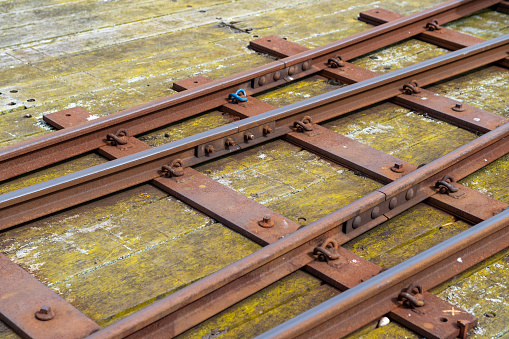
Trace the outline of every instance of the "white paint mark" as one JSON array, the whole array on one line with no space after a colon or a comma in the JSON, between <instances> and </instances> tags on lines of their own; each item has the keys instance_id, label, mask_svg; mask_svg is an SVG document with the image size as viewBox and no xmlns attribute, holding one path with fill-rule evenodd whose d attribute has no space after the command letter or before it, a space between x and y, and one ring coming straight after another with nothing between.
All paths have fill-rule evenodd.
<instances>
[{"instance_id":1,"label":"white paint mark","mask_svg":"<svg viewBox=\"0 0 509 339\"><path fill-rule=\"evenodd\" d=\"M482 119L478 118L474 118L473 120L475 121L479 121Z\"/></svg>"},{"instance_id":2,"label":"white paint mark","mask_svg":"<svg viewBox=\"0 0 509 339\"><path fill-rule=\"evenodd\" d=\"M94 114L93 114L88 117L87 118L88 121L94 120L98 118L99 118L99 116Z\"/></svg>"},{"instance_id":3,"label":"white paint mark","mask_svg":"<svg viewBox=\"0 0 509 339\"><path fill-rule=\"evenodd\" d=\"M422 97L421 100L427 100L429 98L425 97Z\"/></svg>"},{"instance_id":4,"label":"white paint mark","mask_svg":"<svg viewBox=\"0 0 509 339\"><path fill-rule=\"evenodd\" d=\"M457 260L458 262L462 263L463 262L460 256Z\"/></svg>"}]
</instances>

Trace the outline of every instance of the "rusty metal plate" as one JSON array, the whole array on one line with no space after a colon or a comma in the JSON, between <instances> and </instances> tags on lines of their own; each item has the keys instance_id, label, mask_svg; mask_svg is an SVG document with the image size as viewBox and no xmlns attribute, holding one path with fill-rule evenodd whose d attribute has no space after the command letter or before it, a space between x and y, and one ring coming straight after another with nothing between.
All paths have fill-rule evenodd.
<instances>
[{"instance_id":1,"label":"rusty metal plate","mask_svg":"<svg viewBox=\"0 0 509 339\"><path fill-rule=\"evenodd\" d=\"M12 329L26 337L35 338L82 338L102 328L83 314L20 267L0 253L0 319L8 324ZM35 313L45 306L51 307L46 316L51 320L41 321L36 318Z\"/></svg>"},{"instance_id":2,"label":"rusty metal plate","mask_svg":"<svg viewBox=\"0 0 509 339\"><path fill-rule=\"evenodd\" d=\"M333 68L328 67L326 64L323 64L323 69L320 74L326 77L339 80L342 82L349 84L360 82L374 77L379 75L378 73L368 70L364 68L351 63L345 62L343 67Z\"/></svg>"},{"instance_id":3,"label":"rusty metal plate","mask_svg":"<svg viewBox=\"0 0 509 339\"><path fill-rule=\"evenodd\" d=\"M428 292L424 292L424 297L425 305L421 307L411 308L400 306L389 313L389 317L429 339L451 339L460 336L460 333L466 336L466 331L476 325L478 321L477 317Z\"/></svg>"},{"instance_id":4,"label":"rusty metal plate","mask_svg":"<svg viewBox=\"0 0 509 339\"><path fill-rule=\"evenodd\" d=\"M178 81L173 83L172 88L176 91L181 92L186 90L195 88L200 86L206 84L213 82L213 80L205 76L199 76L193 77Z\"/></svg>"},{"instance_id":5,"label":"rusty metal plate","mask_svg":"<svg viewBox=\"0 0 509 339\"><path fill-rule=\"evenodd\" d=\"M91 114L82 107L75 107L44 115L43 118L44 121L52 126L57 129L62 129L80 125L89 121Z\"/></svg>"},{"instance_id":6,"label":"rusty metal plate","mask_svg":"<svg viewBox=\"0 0 509 339\"><path fill-rule=\"evenodd\" d=\"M250 48L256 51L268 54L280 58L284 58L288 56L294 55L309 50L308 48L298 44L276 36L268 36L251 41L249 45Z\"/></svg>"},{"instance_id":7,"label":"rusty metal plate","mask_svg":"<svg viewBox=\"0 0 509 339\"><path fill-rule=\"evenodd\" d=\"M134 137L129 137L127 144L123 145L114 145L116 146L110 145L104 146L98 149L98 153L102 155L111 160L117 159L143 151L153 148L144 142Z\"/></svg>"},{"instance_id":8,"label":"rusty metal plate","mask_svg":"<svg viewBox=\"0 0 509 339\"><path fill-rule=\"evenodd\" d=\"M423 89L419 92L411 95L401 94L390 101L408 108L424 112L435 118L452 123L465 129L476 132L486 133L509 121L508 119L500 115L492 113L470 105L453 100Z\"/></svg>"},{"instance_id":9,"label":"rusty metal plate","mask_svg":"<svg viewBox=\"0 0 509 339\"><path fill-rule=\"evenodd\" d=\"M237 104L229 103L222 106L221 109L223 111L240 117L241 118L246 118L275 109L276 107L250 96L247 97L247 102L240 102Z\"/></svg>"},{"instance_id":10,"label":"rusty metal plate","mask_svg":"<svg viewBox=\"0 0 509 339\"><path fill-rule=\"evenodd\" d=\"M305 269L312 274L333 286L343 291L371 278L381 271L380 267L357 255L339 246L338 251L340 257L336 260L330 260L325 262L319 261L314 261L307 265Z\"/></svg>"},{"instance_id":11,"label":"rusty metal plate","mask_svg":"<svg viewBox=\"0 0 509 339\"><path fill-rule=\"evenodd\" d=\"M195 208L203 212L261 245L265 245L274 242L298 229L300 225L280 215L258 203L240 194L191 168L185 168L186 175L192 175L193 179L180 183L168 178L159 178L152 181L153 184ZM259 224L266 216L270 217L269 225L262 226Z\"/></svg>"},{"instance_id":12,"label":"rusty metal plate","mask_svg":"<svg viewBox=\"0 0 509 339\"><path fill-rule=\"evenodd\" d=\"M505 203L462 185L456 184L455 185L459 190L453 194L442 194L438 193L429 198L426 202L440 209L442 209L460 218L460 219L469 221L474 224L476 224L490 218L508 208L509 204Z\"/></svg>"},{"instance_id":13,"label":"rusty metal plate","mask_svg":"<svg viewBox=\"0 0 509 339\"><path fill-rule=\"evenodd\" d=\"M395 157L342 135L316 124L312 126L316 132L320 132L320 134L314 137L310 137L303 133L295 132L290 133L285 136L286 140L296 144L313 152L321 155L345 166L362 172L367 175L385 183L395 180L416 169L416 166L401 160ZM400 166L398 171L390 170L397 164Z\"/></svg>"}]
</instances>

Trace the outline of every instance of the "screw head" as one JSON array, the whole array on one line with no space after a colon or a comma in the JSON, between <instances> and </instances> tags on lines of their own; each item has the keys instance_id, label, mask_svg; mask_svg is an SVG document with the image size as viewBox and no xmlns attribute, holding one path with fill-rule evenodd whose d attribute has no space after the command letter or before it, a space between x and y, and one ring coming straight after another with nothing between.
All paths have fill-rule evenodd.
<instances>
[{"instance_id":1,"label":"screw head","mask_svg":"<svg viewBox=\"0 0 509 339\"><path fill-rule=\"evenodd\" d=\"M228 137L225 142L226 146L229 147L233 146L235 145L235 141L232 139L234 138Z\"/></svg>"},{"instance_id":2,"label":"screw head","mask_svg":"<svg viewBox=\"0 0 509 339\"><path fill-rule=\"evenodd\" d=\"M281 77L281 73L280 71L276 71L274 74L273 79L276 81L280 79Z\"/></svg>"},{"instance_id":3,"label":"screw head","mask_svg":"<svg viewBox=\"0 0 509 339\"><path fill-rule=\"evenodd\" d=\"M266 228L270 228L274 226L274 222L271 219L270 215L265 215L261 221L258 221L259 226Z\"/></svg>"},{"instance_id":4,"label":"screw head","mask_svg":"<svg viewBox=\"0 0 509 339\"><path fill-rule=\"evenodd\" d=\"M261 87L262 86L266 83L266 79L265 76L261 76L259 79L258 83Z\"/></svg>"},{"instance_id":5,"label":"screw head","mask_svg":"<svg viewBox=\"0 0 509 339\"><path fill-rule=\"evenodd\" d=\"M357 229L361 224L362 220L360 216L356 216L353 220L352 223L352 227L353 229Z\"/></svg>"},{"instance_id":6,"label":"screw head","mask_svg":"<svg viewBox=\"0 0 509 339\"><path fill-rule=\"evenodd\" d=\"M389 209L393 209L397 206L398 202L398 201L397 197L394 197L390 200L389 205Z\"/></svg>"},{"instance_id":7,"label":"screw head","mask_svg":"<svg viewBox=\"0 0 509 339\"><path fill-rule=\"evenodd\" d=\"M208 154L214 153L215 151L214 147L211 145L207 145L205 149L205 152Z\"/></svg>"},{"instance_id":8,"label":"screw head","mask_svg":"<svg viewBox=\"0 0 509 339\"><path fill-rule=\"evenodd\" d=\"M254 135L252 133L248 132L244 134L244 137L246 141L251 140L255 139L254 138Z\"/></svg>"},{"instance_id":9,"label":"screw head","mask_svg":"<svg viewBox=\"0 0 509 339\"><path fill-rule=\"evenodd\" d=\"M295 68L294 66L290 66L288 70L288 75L290 75L290 76L294 74L295 72Z\"/></svg>"},{"instance_id":10,"label":"screw head","mask_svg":"<svg viewBox=\"0 0 509 339\"><path fill-rule=\"evenodd\" d=\"M452 107L452 110L459 112L461 112L465 110L463 107L462 103L456 103L454 107Z\"/></svg>"},{"instance_id":11,"label":"screw head","mask_svg":"<svg viewBox=\"0 0 509 339\"><path fill-rule=\"evenodd\" d=\"M371 214L371 218L374 219L375 219L380 216L380 208L377 206L375 206L372 211Z\"/></svg>"},{"instance_id":12,"label":"screw head","mask_svg":"<svg viewBox=\"0 0 509 339\"><path fill-rule=\"evenodd\" d=\"M52 310L50 306L43 305L39 311L35 312L35 317L39 320L43 321L47 321L53 319L55 315L54 311Z\"/></svg>"},{"instance_id":13,"label":"screw head","mask_svg":"<svg viewBox=\"0 0 509 339\"><path fill-rule=\"evenodd\" d=\"M391 171L398 173L400 173L404 172L404 165L401 163L395 163L394 166L391 167Z\"/></svg>"}]
</instances>

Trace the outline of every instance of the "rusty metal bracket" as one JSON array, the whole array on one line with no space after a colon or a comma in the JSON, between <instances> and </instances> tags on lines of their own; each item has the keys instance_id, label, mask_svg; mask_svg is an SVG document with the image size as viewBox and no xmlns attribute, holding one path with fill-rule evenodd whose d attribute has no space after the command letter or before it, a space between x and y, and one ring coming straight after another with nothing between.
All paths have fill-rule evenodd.
<instances>
[{"instance_id":1,"label":"rusty metal bracket","mask_svg":"<svg viewBox=\"0 0 509 339\"><path fill-rule=\"evenodd\" d=\"M251 145L263 142L270 138L276 129L276 122L274 121L269 122L269 123L251 128L247 130L240 132L214 140L208 142L195 147L195 153L196 157L218 157L225 154L239 149L247 145L245 144Z\"/></svg>"},{"instance_id":2,"label":"rusty metal bracket","mask_svg":"<svg viewBox=\"0 0 509 339\"><path fill-rule=\"evenodd\" d=\"M343 58L339 55L334 56L336 57L330 58L328 59L327 64L330 68L337 68L344 67L345 65Z\"/></svg>"},{"instance_id":3,"label":"rusty metal bracket","mask_svg":"<svg viewBox=\"0 0 509 339\"><path fill-rule=\"evenodd\" d=\"M444 194L449 193L454 193L458 191L458 188L452 184L456 182L455 181L453 177L449 175L445 175L442 179L437 181L435 184L435 188L438 188L440 193Z\"/></svg>"},{"instance_id":4,"label":"rusty metal bracket","mask_svg":"<svg viewBox=\"0 0 509 339\"><path fill-rule=\"evenodd\" d=\"M433 19L432 21L426 24L425 28L429 31L441 30L441 28L436 19Z\"/></svg>"},{"instance_id":5,"label":"rusty metal bracket","mask_svg":"<svg viewBox=\"0 0 509 339\"><path fill-rule=\"evenodd\" d=\"M402 210L406 210L407 206L415 204L411 199L419 198L419 192L417 187L412 187L388 198L384 201L373 207L360 212L354 217L343 223L343 232L346 234L355 231L359 232L371 228L373 224L377 224L376 219L381 217L386 218L391 218Z\"/></svg>"},{"instance_id":6,"label":"rusty metal bracket","mask_svg":"<svg viewBox=\"0 0 509 339\"><path fill-rule=\"evenodd\" d=\"M302 120L294 122L294 129L295 127L297 131L302 132L313 131L313 125L312 118L309 116L305 116Z\"/></svg>"},{"instance_id":7,"label":"rusty metal bracket","mask_svg":"<svg viewBox=\"0 0 509 339\"><path fill-rule=\"evenodd\" d=\"M174 177L180 177L184 175L184 171L183 164L181 159L174 159L169 166L167 165L162 166L162 170L165 175L165 177L169 178Z\"/></svg>"},{"instance_id":8,"label":"rusty metal bracket","mask_svg":"<svg viewBox=\"0 0 509 339\"><path fill-rule=\"evenodd\" d=\"M409 95L419 93L421 92L421 88L420 90L417 80L413 80L408 83L404 85L403 84L402 92Z\"/></svg>"},{"instance_id":9,"label":"rusty metal bracket","mask_svg":"<svg viewBox=\"0 0 509 339\"><path fill-rule=\"evenodd\" d=\"M109 141L111 146L118 146L116 147L122 150L126 150L131 147L132 147L129 142L129 134L127 130L125 129L119 129L117 132L113 133L108 133L105 140Z\"/></svg>"},{"instance_id":10,"label":"rusty metal bracket","mask_svg":"<svg viewBox=\"0 0 509 339\"><path fill-rule=\"evenodd\" d=\"M272 221L270 215L265 215L261 221L258 221L258 225L265 228L272 228L274 225L274 221Z\"/></svg>"},{"instance_id":11,"label":"rusty metal bracket","mask_svg":"<svg viewBox=\"0 0 509 339\"><path fill-rule=\"evenodd\" d=\"M403 305L408 308L421 307L425 305L422 286L412 283L406 288L402 289L398 296L398 301L403 301Z\"/></svg>"},{"instance_id":12,"label":"rusty metal bracket","mask_svg":"<svg viewBox=\"0 0 509 339\"><path fill-rule=\"evenodd\" d=\"M324 262L330 260L337 260L340 256L338 252L338 243L333 239L326 239L323 243L323 244L314 248L313 253L315 255L317 255L318 260Z\"/></svg>"}]
</instances>

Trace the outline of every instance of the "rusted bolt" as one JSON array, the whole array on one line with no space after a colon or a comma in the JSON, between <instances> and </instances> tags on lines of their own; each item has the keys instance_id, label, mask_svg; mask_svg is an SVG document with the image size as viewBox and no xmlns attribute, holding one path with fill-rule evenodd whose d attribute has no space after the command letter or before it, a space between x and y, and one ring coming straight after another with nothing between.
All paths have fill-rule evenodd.
<instances>
[{"instance_id":1,"label":"rusted bolt","mask_svg":"<svg viewBox=\"0 0 509 339\"><path fill-rule=\"evenodd\" d=\"M258 81L258 83L261 87L262 86L266 83L266 79L265 76L261 76Z\"/></svg>"},{"instance_id":2,"label":"rusted bolt","mask_svg":"<svg viewBox=\"0 0 509 339\"><path fill-rule=\"evenodd\" d=\"M328 59L327 64L330 68L337 68L344 67L345 64L342 57L339 55L334 56L336 57L330 58Z\"/></svg>"},{"instance_id":3,"label":"rusted bolt","mask_svg":"<svg viewBox=\"0 0 509 339\"><path fill-rule=\"evenodd\" d=\"M273 78L275 82L276 81L279 80L281 77L281 73L280 71L276 71L274 74Z\"/></svg>"},{"instance_id":4,"label":"rusted bolt","mask_svg":"<svg viewBox=\"0 0 509 339\"><path fill-rule=\"evenodd\" d=\"M314 129L312 120L310 116L306 116L300 121L298 121L294 122L294 126L296 129L296 130L300 132L311 131Z\"/></svg>"},{"instance_id":5,"label":"rusted bolt","mask_svg":"<svg viewBox=\"0 0 509 339\"><path fill-rule=\"evenodd\" d=\"M259 226L266 228L270 228L274 226L274 222L271 219L270 215L267 215L263 217L263 220L259 221L258 222Z\"/></svg>"},{"instance_id":6,"label":"rusted bolt","mask_svg":"<svg viewBox=\"0 0 509 339\"><path fill-rule=\"evenodd\" d=\"M393 209L397 206L398 202L398 201L397 197L394 197L390 200L389 205L389 209Z\"/></svg>"},{"instance_id":7,"label":"rusted bolt","mask_svg":"<svg viewBox=\"0 0 509 339\"><path fill-rule=\"evenodd\" d=\"M462 103L456 103L454 107L452 107L452 110L459 112L462 112L466 109L464 108L463 107Z\"/></svg>"},{"instance_id":8,"label":"rusted bolt","mask_svg":"<svg viewBox=\"0 0 509 339\"><path fill-rule=\"evenodd\" d=\"M294 74L295 72L295 68L294 66L290 66L288 70L288 75L290 75L290 76Z\"/></svg>"},{"instance_id":9,"label":"rusted bolt","mask_svg":"<svg viewBox=\"0 0 509 339\"><path fill-rule=\"evenodd\" d=\"M429 31L441 30L441 27L439 25L437 20L435 19L430 22L426 24L425 28Z\"/></svg>"},{"instance_id":10,"label":"rusted bolt","mask_svg":"<svg viewBox=\"0 0 509 339\"><path fill-rule=\"evenodd\" d=\"M115 133L111 133L107 134L107 138L106 136L107 141L110 141L112 146L121 145L125 145L128 143L129 137L128 131L125 129L120 129Z\"/></svg>"},{"instance_id":11,"label":"rusted bolt","mask_svg":"<svg viewBox=\"0 0 509 339\"><path fill-rule=\"evenodd\" d=\"M326 239L321 245L314 248L313 253L315 255L317 255L318 260L324 262L328 260L335 260L339 258L340 256L338 252L338 243L333 239Z\"/></svg>"},{"instance_id":12,"label":"rusted bolt","mask_svg":"<svg viewBox=\"0 0 509 339\"><path fill-rule=\"evenodd\" d=\"M372 219L376 219L380 214L380 208L377 206L375 206L372 211L371 213L371 217Z\"/></svg>"},{"instance_id":13,"label":"rusted bolt","mask_svg":"<svg viewBox=\"0 0 509 339\"><path fill-rule=\"evenodd\" d=\"M458 188L453 185L455 181L453 177L449 175L445 175L442 179L437 181L435 184L435 188L438 188L440 193L444 194L449 193L454 193L458 191Z\"/></svg>"},{"instance_id":14,"label":"rusted bolt","mask_svg":"<svg viewBox=\"0 0 509 339\"><path fill-rule=\"evenodd\" d=\"M36 312L35 313L35 317L39 320L44 321L48 321L54 318L55 314L53 310L52 310L50 306L42 306L40 310Z\"/></svg>"},{"instance_id":15,"label":"rusted bolt","mask_svg":"<svg viewBox=\"0 0 509 339\"><path fill-rule=\"evenodd\" d=\"M400 301L403 301L403 305L409 308L421 307L425 305L425 301L423 299L423 291L421 285L415 285L412 283L406 288L402 289L397 299Z\"/></svg>"},{"instance_id":16,"label":"rusted bolt","mask_svg":"<svg viewBox=\"0 0 509 339\"><path fill-rule=\"evenodd\" d=\"M359 227L361 225L362 219L360 216L357 216L353 219L352 224L352 228L355 229Z\"/></svg>"},{"instance_id":17,"label":"rusted bolt","mask_svg":"<svg viewBox=\"0 0 509 339\"><path fill-rule=\"evenodd\" d=\"M232 139L234 138L228 137L225 142L225 144L228 148L229 147L235 146L235 141Z\"/></svg>"},{"instance_id":18,"label":"rusted bolt","mask_svg":"<svg viewBox=\"0 0 509 339\"><path fill-rule=\"evenodd\" d=\"M272 128L269 127L271 126L264 126L263 129L263 133L266 134L264 135L269 134L273 132Z\"/></svg>"},{"instance_id":19,"label":"rusted bolt","mask_svg":"<svg viewBox=\"0 0 509 339\"><path fill-rule=\"evenodd\" d=\"M407 200L411 200L415 195L415 193L413 189L411 188L406 192L405 199Z\"/></svg>"},{"instance_id":20,"label":"rusted bolt","mask_svg":"<svg viewBox=\"0 0 509 339\"><path fill-rule=\"evenodd\" d=\"M398 173L400 173L404 172L404 167L403 163L396 163L391 167L391 171Z\"/></svg>"},{"instance_id":21,"label":"rusted bolt","mask_svg":"<svg viewBox=\"0 0 509 339\"><path fill-rule=\"evenodd\" d=\"M164 176L168 178L175 177L179 177L184 175L184 171L183 164L181 159L174 159L169 166L166 165L162 166L162 172L166 175Z\"/></svg>"},{"instance_id":22,"label":"rusted bolt","mask_svg":"<svg viewBox=\"0 0 509 339\"><path fill-rule=\"evenodd\" d=\"M244 138L246 141L253 140L255 137L252 133L248 132L247 131L244 135Z\"/></svg>"},{"instance_id":23,"label":"rusted bolt","mask_svg":"<svg viewBox=\"0 0 509 339\"><path fill-rule=\"evenodd\" d=\"M205 149L205 151L207 154L211 154L215 152L215 150L213 146L211 145L207 145Z\"/></svg>"},{"instance_id":24,"label":"rusted bolt","mask_svg":"<svg viewBox=\"0 0 509 339\"><path fill-rule=\"evenodd\" d=\"M408 83L404 85L402 89L404 93L409 95L422 92L421 91L421 89L420 89L417 81L415 80L413 80Z\"/></svg>"},{"instance_id":25,"label":"rusted bolt","mask_svg":"<svg viewBox=\"0 0 509 339\"><path fill-rule=\"evenodd\" d=\"M302 66L302 70L304 71L308 69L310 65L309 61L307 61L303 63Z\"/></svg>"}]
</instances>

